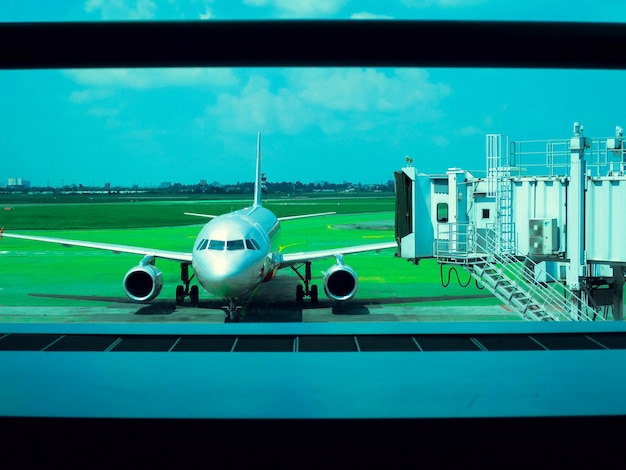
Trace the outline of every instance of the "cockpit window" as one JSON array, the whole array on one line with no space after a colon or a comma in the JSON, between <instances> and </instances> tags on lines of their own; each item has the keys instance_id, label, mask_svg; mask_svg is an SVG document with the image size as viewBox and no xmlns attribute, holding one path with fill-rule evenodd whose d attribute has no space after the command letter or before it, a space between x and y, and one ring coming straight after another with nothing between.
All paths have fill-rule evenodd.
<instances>
[{"instance_id":1,"label":"cockpit window","mask_svg":"<svg viewBox=\"0 0 626 470\"><path fill-rule=\"evenodd\" d=\"M260 246L256 240L252 239L247 239L245 240L246 244L246 247L251 250L259 250L260 248Z\"/></svg>"},{"instance_id":2,"label":"cockpit window","mask_svg":"<svg viewBox=\"0 0 626 470\"><path fill-rule=\"evenodd\" d=\"M244 241L242 240L230 240L228 241L227 242L227 250L230 251L239 250L243 250L244 248Z\"/></svg>"},{"instance_id":3,"label":"cockpit window","mask_svg":"<svg viewBox=\"0 0 626 470\"><path fill-rule=\"evenodd\" d=\"M223 250L225 246L225 241L221 240L210 240L208 247L209 250Z\"/></svg>"},{"instance_id":4,"label":"cockpit window","mask_svg":"<svg viewBox=\"0 0 626 470\"><path fill-rule=\"evenodd\" d=\"M202 250L206 248L208 243L208 240L206 239L202 239L198 244L196 248L196 250Z\"/></svg>"}]
</instances>

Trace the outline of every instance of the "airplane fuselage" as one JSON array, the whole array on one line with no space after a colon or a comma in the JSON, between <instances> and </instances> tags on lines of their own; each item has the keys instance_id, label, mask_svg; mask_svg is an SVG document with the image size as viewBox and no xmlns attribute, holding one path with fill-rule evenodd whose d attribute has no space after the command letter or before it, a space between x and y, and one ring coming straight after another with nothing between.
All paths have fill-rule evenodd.
<instances>
[{"instance_id":1,"label":"airplane fuselage","mask_svg":"<svg viewBox=\"0 0 626 470\"><path fill-rule=\"evenodd\" d=\"M195 242L192 254L192 266L199 284L210 293L223 299L235 299L250 293L262 282L270 277L274 267L272 252L272 241L280 229L280 223L271 211L261 206L254 206L219 216L207 223L200 232Z\"/></svg>"}]
</instances>

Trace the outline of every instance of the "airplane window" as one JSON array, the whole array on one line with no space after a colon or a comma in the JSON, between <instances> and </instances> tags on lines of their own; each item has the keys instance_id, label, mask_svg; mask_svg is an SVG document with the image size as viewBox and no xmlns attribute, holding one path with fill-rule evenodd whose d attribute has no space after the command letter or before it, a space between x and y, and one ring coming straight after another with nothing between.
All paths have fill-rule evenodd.
<instances>
[{"instance_id":1,"label":"airplane window","mask_svg":"<svg viewBox=\"0 0 626 470\"><path fill-rule=\"evenodd\" d=\"M245 240L247 248L251 250L259 250L261 249L259 243L254 239L247 239Z\"/></svg>"},{"instance_id":2,"label":"airplane window","mask_svg":"<svg viewBox=\"0 0 626 470\"><path fill-rule=\"evenodd\" d=\"M208 243L208 240L206 239L202 239L198 244L196 248L196 250L202 250L206 248Z\"/></svg>"},{"instance_id":3,"label":"airplane window","mask_svg":"<svg viewBox=\"0 0 626 470\"><path fill-rule=\"evenodd\" d=\"M227 250L230 251L239 250L243 250L244 248L244 240L232 240L227 242Z\"/></svg>"},{"instance_id":4,"label":"airplane window","mask_svg":"<svg viewBox=\"0 0 626 470\"><path fill-rule=\"evenodd\" d=\"M209 242L208 249L211 250L223 250L225 245L225 242L221 240L212 240Z\"/></svg>"}]
</instances>

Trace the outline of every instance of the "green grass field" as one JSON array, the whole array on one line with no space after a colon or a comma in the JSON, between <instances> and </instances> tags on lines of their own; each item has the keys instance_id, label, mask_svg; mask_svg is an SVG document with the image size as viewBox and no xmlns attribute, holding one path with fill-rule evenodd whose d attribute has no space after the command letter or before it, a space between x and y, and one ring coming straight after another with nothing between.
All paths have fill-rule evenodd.
<instances>
[{"instance_id":1,"label":"green grass field","mask_svg":"<svg viewBox=\"0 0 626 470\"><path fill-rule=\"evenodd\" d=\"M243 207L250 202L246 200L199 201L185 200L87 203L73 204L62 203L10 204L13 210L2 212L0 223L7 231L183 251L191 251L197 233L206 220L183 215L184 211L217 214ZM125 298L121 280L128 270L140 262L140 256L21 240L4 238L0 242L0 306L89 306L106 305ZM263 203L279 216L334 211L340 214L282 222L280 243L285 252L305 251L393 240L393 197L373 198L340 198L275 200ZM472 283L466 288L460 287L453 273L449 288L442 287L439 265L433 260L423 260L418 266L394 256L394 250L345 256L345 261L359 273L359 290L356 299L382 303L390 302L403 305L499 305L498 301ZM173 299L180 272L178 264L158 259L157 266L163 271L164 287L159 299ZM314 282L321 285L322 273L335 262L331 259L313 262ZM468 280L469 274L459 268L458 273L464 283ZM279 272L279 276L296 276L289 268ZM294 297L294 292L285 292L286 301ZM208 293L201 291L201 299L211 297ZM454 300L459 296L470 296L464 299Z\"/></svg>"},{"instance_id":2,"label":"green grass field","mask_svg":"<svg viewBox=\"0 0 626 470\"><path fill-rule=\"evenodd\" d=\"M10 197L5 196L0 199L0 209L11 209L0 211L0 227L4 226L8 230L60 230L157 227L188 225L200 221L184 214L184 212L207 213L217 215L245 207L252 203L250 198L206 200L183 197L176 199L167 199L139 196L125 196L114 199L109 197L90 200L88 196L60 196L56 199L50 195L47 199L36 198L31 202L23 196ZM339 214L349 214L374 211L394 211L394 201L393 197L354 197L332 198L310 196L293 199L267 199L263 204L279 217L317 212L335 212Z\"/></svg>"}]
</instances>

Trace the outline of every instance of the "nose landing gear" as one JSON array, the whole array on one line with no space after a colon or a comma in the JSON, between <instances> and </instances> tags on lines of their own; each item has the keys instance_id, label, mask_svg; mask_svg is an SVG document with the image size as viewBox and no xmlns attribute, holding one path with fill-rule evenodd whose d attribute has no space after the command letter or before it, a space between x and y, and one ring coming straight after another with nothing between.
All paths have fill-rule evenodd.
<instances>
[{"instance_id":1,"label":"nose landing gear","mask_svg":"<svg viewBox=\"0 0 626 470\"><path fill-rule=\"evenodd\" d=\"M231 299L229 302L229 306L227 308L226 312L225 323L235 323L239 321L239 313L236 306L235 301Z\"/></svg>"}]
</instances>

